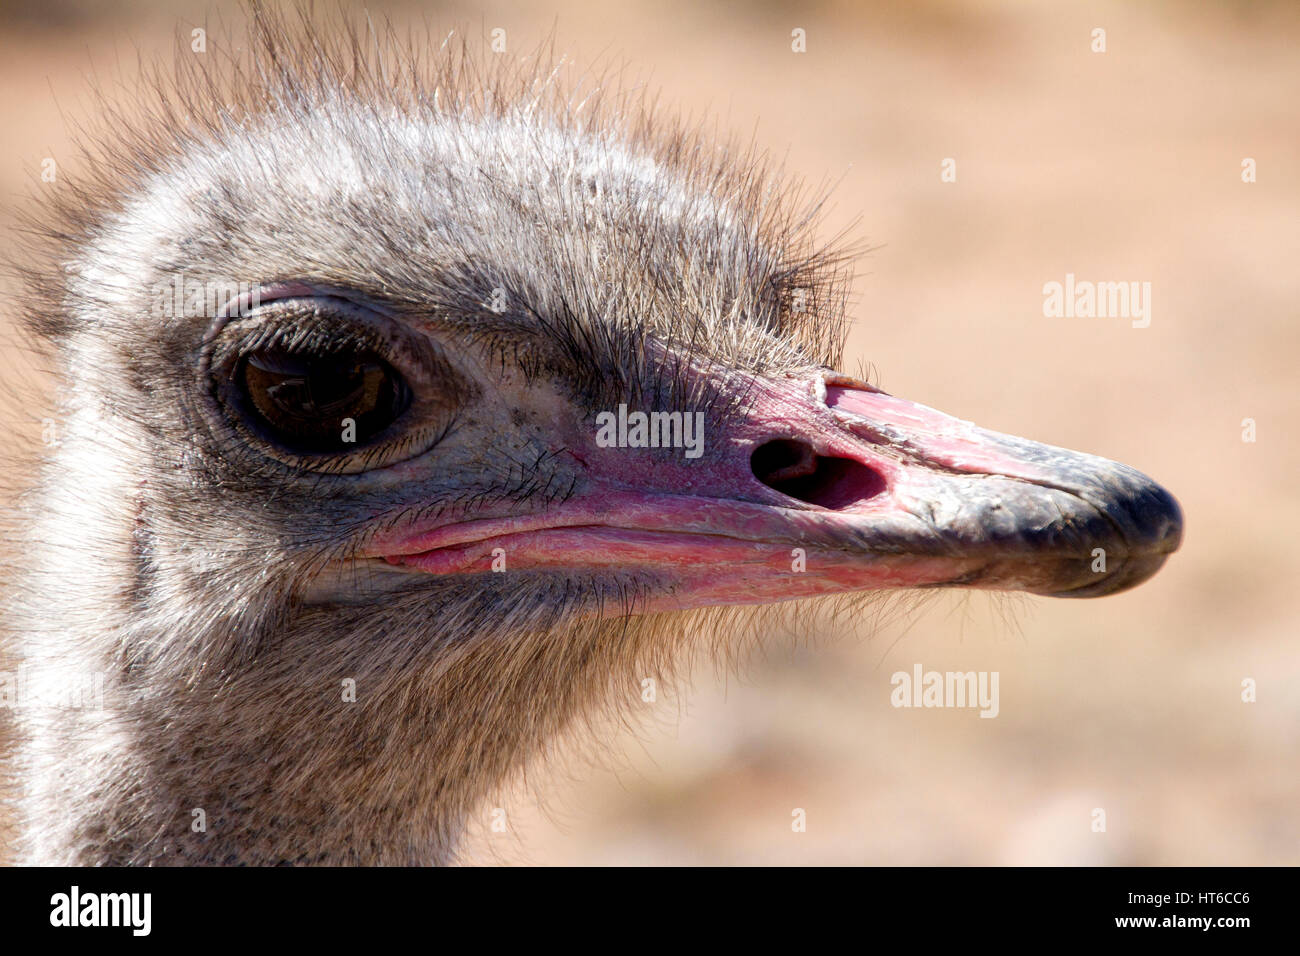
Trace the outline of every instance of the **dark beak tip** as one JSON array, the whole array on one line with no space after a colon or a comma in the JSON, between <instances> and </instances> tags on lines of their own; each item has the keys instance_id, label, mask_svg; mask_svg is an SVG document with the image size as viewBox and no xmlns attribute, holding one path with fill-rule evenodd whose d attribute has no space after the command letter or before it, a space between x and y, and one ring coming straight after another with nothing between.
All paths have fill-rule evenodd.
<instances>
[{"instance_id":1,"label":"dark beak tip","mask_svg":"<svg viewBox=\"0 0 1300 956\"><path fill-rule=\"evenodd\" d=\"M1143 473L1125 466L1120 466L1131 473L1131 481L1128 491L1126 506L1136 525L1143 533L1141 543L1156 551L1172 552L1180 545L1184 518L1182 509L1176 498L1164 487Z\"/></svg>"},{"instance_id":2,"label":"dark beak tip","mask_svg":"<svg viewBox=\"0 0 1300 956\"><path fill-rule=\"evenodd\" d=\"M1162 487L1156 486L1160 499L1159 506L1164 522L1164 531L1163 538L1165 554L1171 553L1181 546L1183 533L1184 521L1183 510L1174 496Z\"/></svg>"},{"instance_id":3,"label":"dark beak tip","mask_svg":"<svg viewBox=\"0 0 1300 956\"><path fill-rule=\"evenodd\" d=\"M1107 467L1093 472L1091 482L1077 485L1071 493L1082 509L1079 515L1092 515L1080 527L1083 533L1069 545L1073 555L1063 554L1054 560L1046 553L1040 553L1042 575L1037 586L1025 588L1032 593L1050 597L1085 598L1108 596L1134 588L1153 577L1182 543L1184 520L1182 508L1172 494L1149 477L1127 466L1107 462Z\"/></svg>"}]
</instances>

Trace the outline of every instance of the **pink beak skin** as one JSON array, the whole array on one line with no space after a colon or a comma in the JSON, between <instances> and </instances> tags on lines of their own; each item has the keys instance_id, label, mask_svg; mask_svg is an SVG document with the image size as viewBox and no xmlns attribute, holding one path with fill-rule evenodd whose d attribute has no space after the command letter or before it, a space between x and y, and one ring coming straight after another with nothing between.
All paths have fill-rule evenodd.
<instances>
[{"instance_id":1,"label":"pink beak skin","mask_svg":"<svg viewBox=\"0 0 1300 956\"><path fill-rule=\"evenodd\" d=\"M706 425L704 453L692 461L681 448L600 447L590 418L569 430L564 443L583 478L570 498L538 513L473 519L400 530L370 544L366 551L397 565L436 574L488 573L503 552L506 570L641 570L662 585L639 611L766 603L849 591L946 586L1020 591L1062 597L1099 597L1132 587L1152 576L1181 541L1182 516L1175 498L1146 476L1123 464L983 429L831 371L812 378L745 379L746 412Z\"/></svg>"}]
</instances>

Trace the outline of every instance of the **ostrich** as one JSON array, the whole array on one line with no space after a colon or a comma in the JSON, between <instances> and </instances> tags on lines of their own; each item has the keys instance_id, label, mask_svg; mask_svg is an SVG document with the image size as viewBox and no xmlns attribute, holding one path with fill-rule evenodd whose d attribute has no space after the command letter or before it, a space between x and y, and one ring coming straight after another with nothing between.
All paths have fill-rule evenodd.
<instances>
[{"instance_id":1,"label":"ostrich","mask_svg":"<svg viewBox=\"0 0 1300 956\"><path fill-rule=\"evenodd\" d=\"M678 124L640 97L567 84L553 59L482 61L463 42L422 47L363 29L284 21L257 12L242 51L193 58L143 88L129 116L104 107L103 135L87 144L86 178L59 185L40 214L45 245L30 268L24 325L59 374L59 439L12 517L22 563L9 580L6 625L26 668L28 703L19 709L19 858L43 864L417 864L454 862L461 833L487 797L589 716L636 696L644 674L671 676L674 663L756 626L756 607L816 597L850 611L885 589L968 587L1073 597L1108 595L1148 579L1179 544L1182 520L1175 499L1144 475L1114 462L980 429L839 372L850 253L814 241L818 205L755 155ZM94 706L64 706L63 689L94 678Z\"/></svg>"}]
</instances>

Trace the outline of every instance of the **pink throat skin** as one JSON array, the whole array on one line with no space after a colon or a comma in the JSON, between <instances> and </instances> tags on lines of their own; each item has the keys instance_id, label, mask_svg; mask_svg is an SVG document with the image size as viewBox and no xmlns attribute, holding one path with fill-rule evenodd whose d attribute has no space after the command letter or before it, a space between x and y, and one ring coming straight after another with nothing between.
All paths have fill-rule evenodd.
<instances>
[{"instance_id":1,"label":"pink throat skin","mask_svg":"<svg viewBox=\"0 0 1300 956\"><path fill-rule=\"evenodd\" d=\"M1115 463L993 433L831 372L813 379L767 379L759 382L747 414L714 441L723 444L693 461L660 449L599 447L594 429L570 431L567 449L588 475L579 494L543 512L402 528L371 541L363 555L426 574L454 575L519 570L641 569L663 584L648 610L763 603L859 590L947 585L1085 594L1098 583L1095 573L1082 573L1096 542L1075 537L1082 520L1066 512L1075 506L1108 535L1118 526L1121 536L1104 542L1131 579L1110 576L1115 590L1146 578L1177 545L1181 522L1175 507L1160 521L1113 519L1106 493L1110 485L1160 490L1148 478ZM795 464L761 473L755 450L777 441L794 450Z\"/></svg>"}]
</instances>

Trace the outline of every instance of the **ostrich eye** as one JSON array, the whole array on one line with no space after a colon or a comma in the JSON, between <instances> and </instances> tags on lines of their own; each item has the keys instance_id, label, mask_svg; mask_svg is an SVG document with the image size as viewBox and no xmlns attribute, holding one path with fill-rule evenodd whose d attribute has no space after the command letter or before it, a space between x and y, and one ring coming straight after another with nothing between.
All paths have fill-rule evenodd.
<instances>
[{"instance_id":1,"label":"ostrich eye","mask_svg":"<svg viewBox=\"0 0 1300 956\"><path fill-rule=\"evenodd\" d=\"M395 422L411 405L411 391L402 376L373 352L349 351L319 355L264 348L245 357L237 376L249 406L268 435L289 450L301 453L341 453L369 444Z\"/></svg>"}]
</instances>

